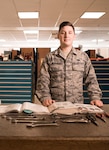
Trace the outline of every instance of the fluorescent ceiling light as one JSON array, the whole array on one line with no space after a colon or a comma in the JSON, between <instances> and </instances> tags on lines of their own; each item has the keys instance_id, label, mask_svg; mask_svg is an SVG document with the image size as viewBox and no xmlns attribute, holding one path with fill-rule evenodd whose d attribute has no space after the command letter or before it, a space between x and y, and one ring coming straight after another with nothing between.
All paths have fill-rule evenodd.
<instances>
[{"instance_id":1,"label":"fluorescent ceiling light","mask_svg":"<svg viewBox=\"0 0 109 150\"><path fill-rule=\"evenodd\" d=\"M32 19L39 18L39 12L18 12L18 14L19 18L24 19Z\"/></svg>"},{"instance_id":2,"label":"fluorescent ceiling light","mask_svg":"<svg viewBox=\"0 0 109 150\"><path fill-rule=\"evenodd\" d=\"M1 45L4 47L12 47L12 45L11 45L5 44L7 45Z\"/></svg>"},{"instance_id":3,"label":"fluorescent ceiling light","mask_svg":"<svg viewBox=\"0 0 109 150\"><path fill-rule=\"evenodd\" d=\"M86 12L80 17L82 18L93 19L97 19L104 15L106 13L104 12Z\"/></svg>"},{"instance_id":4,"label":"fluorescent ceiling light","mask_svg":"<svg viewBox=\"0 0 109 150\"><path fill-rule=\"evenodd\" d=\"M97 39L99 40L95 39L91 41L94 42L103 42L105 40L103 39Z\"/></svg>"},{"instance_id":5,"label":"fluorescent ceiling light","mask_svg":"<svg viewBox=\"0 0 109 150\"><path fill-rule=\"evenodd\" d=\"M79 34L83 31L80 30L77 30L76 29L75 34Z\"/></svg>"},{"instance_id":6,"label":"fluorescent ceiling light","mask_svg":"<svg viewBox=\"0 0 109 150\"><path fill-rule=\"evenodd\" d=\"M26 34L38 34L40 32L36 30L24 30L26 31L22 31Z\"/></svg>"},{"instance_id":7,"label":"fluorescent ceiling light","mask_svg":"<svg viewBox=\"0 0 109 150\"><path fill-rule=\"evenodd\" d=\"M39 40L37 39L29 39L26 41L31 42L37 42Z\"/></svg>"},{"instance_id":8,"label":"fluorescent ceiling light","mask_svg":"<svg viewBox=\"0 0 109 150\"><path fill-rule=\"evenodd\" d=\"M3 39L0 39L0 42L5 42L7 40Z\"/></svg>"},{"instance_id":9,"label":"fluorescent ceiling light","mask_svg":"<svg viewBox=\"0 0 109 150\"><path fill-rule=\"evenodd\" d=\"M20 50L20 48L13 48L13 50Z\"/></svg>"}]
</instances>

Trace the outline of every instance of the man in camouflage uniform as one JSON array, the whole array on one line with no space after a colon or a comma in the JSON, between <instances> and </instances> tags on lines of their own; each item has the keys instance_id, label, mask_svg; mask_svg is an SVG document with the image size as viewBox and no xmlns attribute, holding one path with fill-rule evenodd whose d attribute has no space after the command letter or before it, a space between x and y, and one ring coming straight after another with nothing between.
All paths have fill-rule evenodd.
<instances>
[{"instance_id":1,"label":"man in camouflage uniform","mask_svg":"<svg viewBox=\"0 0 109 150\"><path fill-rule=\"evenodd\" d=\"M88 93L90 99L90 103L94 105L100 106L104 106L101 100L102 93L99 87L96 76L95 71L87 54L86 53L79 50L77 50L72 47L73 41L75 37L75 30L73 26L70 22L65 22L61 23L59 28L58 37L60 41L60 47L56 50L48 54L45 58L42 64L39 77L38 76L36 94L38 98L42 103L43 105L48 106L52 104L53 102L58 101L70 101L74 103L82 103L84 102L83 93L83 80L87 87Z\"/></svg>"}]
</instances>

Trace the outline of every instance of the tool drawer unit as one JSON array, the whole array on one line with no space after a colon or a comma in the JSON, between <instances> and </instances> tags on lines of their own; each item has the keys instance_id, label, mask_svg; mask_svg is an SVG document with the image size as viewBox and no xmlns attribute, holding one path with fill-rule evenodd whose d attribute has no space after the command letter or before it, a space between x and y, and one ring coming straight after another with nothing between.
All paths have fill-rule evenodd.
<instances>
[{"instance_id":1,"label":"tool drawer unit","mask_svg":"<svg viewBox=\"0 0 109 150\"><path fill-rule=\"evenodd\" d=\"M0 61L0 99L2 103L22 103L26 101L27 101L31 102L33 97L33 86L32 88L33 82L33 63L30 61L9 61L3 62L5 61Z\"/></svg>"},{"instance_id":2,"label":"tool drawer unit","mask_svg":"<svg viewBox=\"0 0 109 150\"><path fill-rule=\"evenodd\" d=\"M109 61L92 61L93 66L94 66L98 82L100 87L102 91L102 95L103 93L102 98L102 99L104 103L105 104L109 104ZM89 99L87 93L86 87L84 85L84 97L85 103L89 103Z\"/></svg>"}]
</instances>

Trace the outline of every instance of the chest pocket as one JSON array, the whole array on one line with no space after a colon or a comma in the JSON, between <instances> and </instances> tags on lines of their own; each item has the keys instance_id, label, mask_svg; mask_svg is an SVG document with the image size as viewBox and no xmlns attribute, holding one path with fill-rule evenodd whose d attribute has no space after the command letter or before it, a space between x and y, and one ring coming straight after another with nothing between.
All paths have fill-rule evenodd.
<instances>
[{"instance_id":1,"label":"chest pocket","mask_svg":"<svg viewBox=\"0 0 109 150\"><path fill-rule=\"evenodd\" d=\"M62 70L62 65L59 64L61 63L57 63L55 64L51 64L51 65L49 69L50 72L57 72Z\"/></svg>"},{"instance_id":2,"label":"chest pocket","mask_svg":"<svg viewBox=\"0 0 109 150\"><path fill-rule=\"evenodd\" d=\"M85 66L83 61L76 61L78 62L74 62L72 66L72 69L73 71L84 72L85 69L84 68Z\"/></svg>"}]
</instances>

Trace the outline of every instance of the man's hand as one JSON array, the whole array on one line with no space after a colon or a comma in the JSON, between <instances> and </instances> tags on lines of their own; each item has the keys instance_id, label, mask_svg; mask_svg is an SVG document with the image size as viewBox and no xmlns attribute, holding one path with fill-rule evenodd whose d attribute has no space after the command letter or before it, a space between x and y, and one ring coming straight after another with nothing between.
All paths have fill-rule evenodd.
<instances>
[{"instance_id":1,"label":"man's hand","mask_svg":"<svg viewBox=\"0 0 109 150\"><path fill-rule=\"evenodd\" d=\"M55 102L55 100L45 99L47 100L43 100L42 104L47 107L50 105Z\"/></svg>"},{"instance_id":2,"label":"man's hand","mask_svg":"<svg viewBox=\"0 0 109 150\"><path fill-rule=\"evenodd\" d=\"M90 104L95 105L99 107L102 107L103 106L103 102L100 100L92 100L90 103Z\"/></svg>"}]
</instances>

